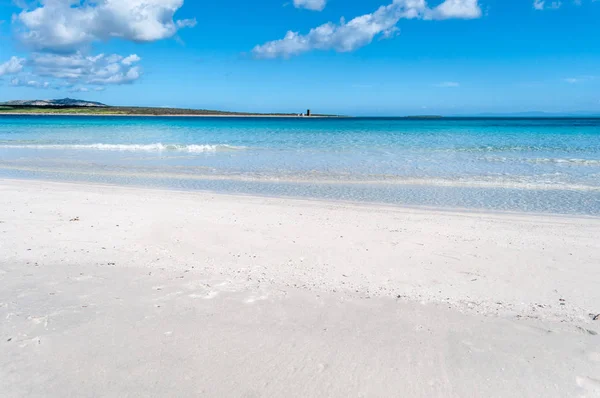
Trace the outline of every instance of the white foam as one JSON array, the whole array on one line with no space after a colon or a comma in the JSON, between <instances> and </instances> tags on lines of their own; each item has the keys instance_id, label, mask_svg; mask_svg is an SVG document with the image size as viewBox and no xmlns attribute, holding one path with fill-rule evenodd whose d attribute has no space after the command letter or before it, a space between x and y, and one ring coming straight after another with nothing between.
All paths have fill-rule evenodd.
<instances>
[{"instance_id":1,"label":"white foam","mask_svg":"<svg viewBox=\"0 0 600 398\"><path fill-rule=\"evenodd\" d=\"M592 166L596 166L600 165L600 160L596 159L565 158L519 158L497 157L487 157L479 159L490 162L499 162L503 163L508 162L514 162L516 163L521 162L537 164L560 164L573 165Z\"/></svg>"},{"instance_id":2,"label":"white foam","mask_svg":"<svg viewBox=\"0 0 600 398\"><path fill-rule=\"evenodd\" d=\"M565 158L537 158L535 159L529 159L526 161L533 163L547 163L566 164L587 165L591 166L595 166L600 165L600 160L590 159Z\"/></svg>"},{"instance_id":3,"label":"white foam","mask_svg":"<svg viewBox=\"0 0 600 398\"><path fill-rule=\"evenodd\" d=\"M205 153L230 150L239 150L244 148L242 147L223 144L215 145L192 145L170 144L155 143L151 144L110 144L96 143L94 144L60 144L38 145L0 145L0 148L19 149L37 149L42 150L46 149L65 150L92 150L111 151L134 152L162 152L166 151L175 152L200 153Z\"/></svg>"}]
</instances>

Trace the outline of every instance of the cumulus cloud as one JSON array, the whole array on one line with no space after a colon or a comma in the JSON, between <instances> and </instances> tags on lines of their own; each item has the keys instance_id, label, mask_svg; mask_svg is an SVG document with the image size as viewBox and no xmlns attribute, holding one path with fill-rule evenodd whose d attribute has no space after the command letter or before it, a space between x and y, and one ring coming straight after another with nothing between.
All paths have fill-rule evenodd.
<instances>
[{"instance_id":1,"label":"cumulus cloud","mask_svg":"<svg viewBox=\"0 0 600 398\"><path fill-rule=\"evenodd\" d=\"M429 8L425 0L395 0L392 4L382 6L374 12L357 17L347 22L343 18L339 24L327 23L312 29L308 33L303 35L289 30L283 39L271 41L255 47L252 52L256 58L286 58L313 50L332 50L340 52L348 52L364 46L372 42L375 37L390 38L398 31L397 24L401 19L441 20L446 19L472 19L481 17L481 10L478 4L478 0L446 0L435 8Z\"/></svg>"},{"instance_id":2,"label":"cumulus cloud","mask_svg":"<svg viewBox=\"0 0 600 398\"><path fill-rule=\"evenodd\" d=\"M94 56L85 56L80 53L67 55L40 53L33 53L27 65L31 68L33 73L38 76L60 80L71 86L80 85L111 85L130 84L140 78L141 74L140 68L134 65L142 59L135 54L125 57L115 54L109 55L101 54Z\"/></svg>"},{"instance_id":3,"label":"cumulus cloud","mask_svg":"<svg viewBox=\"0 0 600 398\"><path fill-rule=\"evenodd\" d=\"M180 20L176 21L176 26L179 28L192 28L196 26L197 25L197 21L194 17L193 19L188 19Z\"/></svg>"},{"instance_id":4,"label":"cumulus cloud","mask_svg":"<svg viewBox=\"0 0 600 398\"><path fill-rule=\"evenodd\" d=\"M93 42L119 38L136 42L150 42L172 37L182 28L195 26L196 19L174 20L174 15L183 6L183 0L97 0L93 1L81 0L39 0L38 7L24 10L15 16L15 21L20 23L18 35L23 42L35 51L62 53L74 53Z\"/></svg>"},{"instance_id":5,"label":"cumulus cloud","mask_svg":"<svg viewBox=\"0 0 600 398\"><path fill-rule=\"evenodd\" d=\"M313 50L328 50L332 49L339 52L348 52L369 44L378 34L388 38L397 30L396 25L401 18L416 18L423 13L425 6L424 0L408 0L381 7L374 12L357 17L347 22L343 18L339 24L327 23L312 29L304 35L289 30L283 39L268 42L253 49L253 54L259 58L289 57Z\"/></svg>"},{"instance_id":6,"label":"cumulus cloud","mask_svg":"<svg viewBox=\"0 0 600 398\"><path fill-rule=\"evenodd\" d=\"M482 12L478 4L478 0L447 0L432 10L431 11L429 17L433 19L451 19L455 18L460 19L472 19L481 18Z\"/></svg>"},{"instance_id":7,"label":"cumulus cloud","mask_svg":"<svg viewBox=\"0 0 600 398\"><path fill-rule=\"evenodd\" d=\"M26 60L23 58L13 56L6 62L0 65L0 76L12 74L16 74L22 71Z\"/></svg>"},{"instance_id":8,"label":"cumulus cloud","mask_svg":"<svg viewBox=\"0 0 600 398\"><path fill-rule=\"evenodd\" d=\"M44 88L53 87L81 91L101 91L107 86L133 83L141 77L142 71L138 64L142 59L136 54L122 56L117 54L107 55L90 55L91 44L116 38L136 42L150 42L173 37L180 29L194 27L197 23L196 19L175 19L175 14L183 6L184 0L42 0L20 1L14 0L15 5L23 10L12 17L16 36L31 53L25 58L14 57L0 66L0 75L14 75L12 85Z\"/></svg>"},{"instance_id":9,"label":"cumulus cloud","mask_svg":"<svg viewBox=\"0 0 600 398\"><path fill-rule=\"evenodd\" d=\"M122 62L125 65L131 65L140 61L141 61L141 59L137 54L133 54L123 59Z\"/></svg>"},{"instance_id":10,"label":"cumulus cloud","mask_svg":"<svg viewBox=\"0 0 600 398\"><path fill-rule=\"evenodd\" d=\"M322 11L325 7L327 2L327 0L294 0L293 3L296 8L304 8L310 10L318 11Z\"/></svg>"},{"instance_id":11,"label":"cumulus cloud","mask_svg":"<svg viewBox=\"0 0 600 398\"><path fill-rule=\"evenodd\" d=\"M18 78L13 78L10 83L12 86L21 87L27 87L42 88L47 89L45 88L50 88L51 85L50 82L41 82L34 80L22 80Z\"/></svg>"},{"instance_id":12,"label":"cumulus cloud","mask_svg":"<svg viewBox=\"0 0 600 398\"><path fill-rule=\"evenodd\" d=\"M579 0L571 0L567 1L557 0L533 0L533 8L540 11L545 10L555 10L560 9L563 5L567 4L572 4L576 6L581 6L585 3L600 3L600 0L585 0L587 1Z\"/></svg>"},{"instance_id":13,"label":"cumulus cloud","mask_svg":"<svg viewBox=\"0 0 600 398\"><path fill-rule=\"evenodd\" d=\"M562 1L559 0L555 1L538 0L534 0L534 9L538 10L553 9L559 9L562 5Z\"/></svg>"}]
</instances>

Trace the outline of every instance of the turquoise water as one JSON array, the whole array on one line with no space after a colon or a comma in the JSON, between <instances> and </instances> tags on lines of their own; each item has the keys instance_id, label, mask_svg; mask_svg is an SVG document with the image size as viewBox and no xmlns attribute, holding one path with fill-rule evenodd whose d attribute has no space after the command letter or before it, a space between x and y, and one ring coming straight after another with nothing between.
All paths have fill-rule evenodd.
<instances>
[{"instance_id":1,"label":"turquoise water","mask_svg":"<svg viewBox=\"0 0 600 398\"><path fill-rule=\"evenodd\" d=\"M423 206L600 215L600 119L434 119L429 120L382 118L322 119L105 117L15 116L0 116L0 177L97 182L222 192L364 201Z\"/></svg>"}]
</instances>

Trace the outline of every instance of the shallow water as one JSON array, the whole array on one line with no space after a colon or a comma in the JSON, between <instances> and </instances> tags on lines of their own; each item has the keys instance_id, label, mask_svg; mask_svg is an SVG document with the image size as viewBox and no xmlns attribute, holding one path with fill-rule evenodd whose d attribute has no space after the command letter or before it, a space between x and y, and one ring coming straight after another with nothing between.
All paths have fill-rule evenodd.
<instances>
[{"instance_id":1,"label":"shallow water","mask_svg":"<svg viewBox=\"0 0 600 398\"><path fill-rule=\"evenodd\" d=\"M600 119L405 119L383 118L321 119L109 117L0 116L0 177L45 179L63 181L83 181L250 194L322 198L443 207L600 215Z\"/></svg>"}]
</instances>

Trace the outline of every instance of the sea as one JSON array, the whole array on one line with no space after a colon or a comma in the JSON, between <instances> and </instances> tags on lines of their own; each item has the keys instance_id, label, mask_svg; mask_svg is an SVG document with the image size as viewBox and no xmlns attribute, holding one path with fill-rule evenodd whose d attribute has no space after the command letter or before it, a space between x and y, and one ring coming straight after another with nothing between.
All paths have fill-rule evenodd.
<instances>
[{"instance_id":1,"label":"sea","mask_svg":"<svg viewBox=\"0 0 600 398\"><path fill-rule=\"evenodd\" d=\"M600 216L600 118L444 118L438 119L380 118L137 117L37 116L4 116L0 118L0 178L98 183L237 194L363 202L447 209L484 210Z\"/></svg>"}]
</instances>

